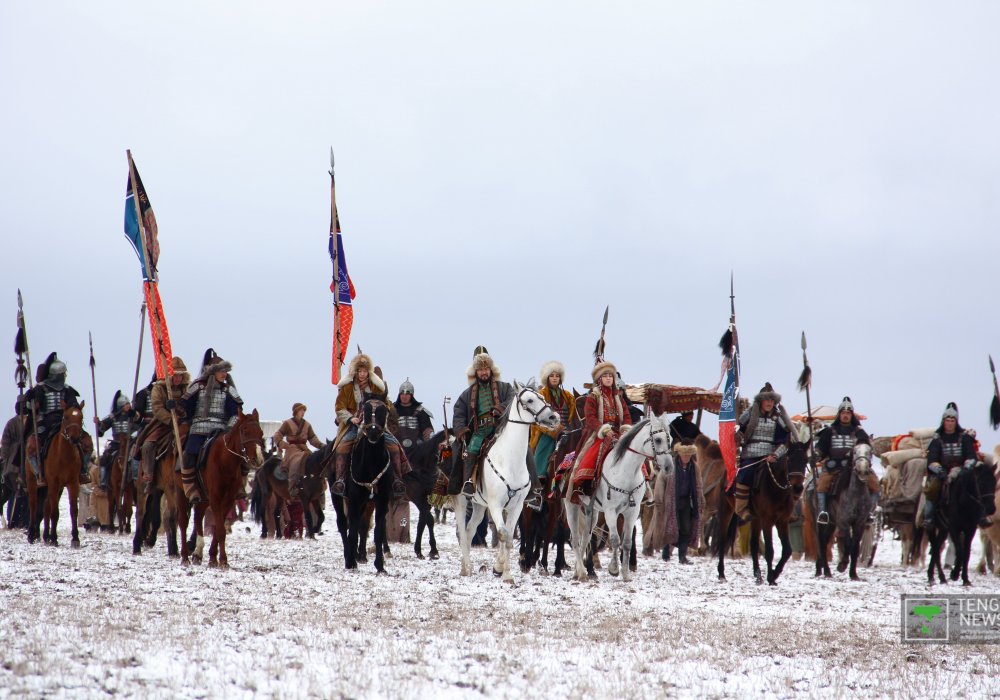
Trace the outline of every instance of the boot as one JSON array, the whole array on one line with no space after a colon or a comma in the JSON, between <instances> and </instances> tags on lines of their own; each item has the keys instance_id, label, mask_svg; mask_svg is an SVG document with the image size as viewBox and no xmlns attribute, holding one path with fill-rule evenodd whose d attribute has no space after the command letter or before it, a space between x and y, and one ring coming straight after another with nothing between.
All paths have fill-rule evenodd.
<instances>
[{"instance_id":1,"label":"boot","mask_svg":"<svg viewBox=\"0 0 1000 700\"><path fill-rule=\"evenodd\" d=\"M472 480L473 472L478 455L470 454L463 459L463 469L464 483L462 489L462 494L468 497L475 496L475 486Z\"/></svg>"},{"instance_id":2,"label":"boot","mask_svg":"<svg viewBox=\"0 0 1000 700\"><path fill-rule=\"evenodd\" d=\"M401 451L397 449L389 451L393 474L392 495L395 498L399 498L405 495L405 486L402 477L402 468Z\"/></svg>"},{"instance_id":3,"label":"boot","mask_svg":"<svg viewBox=\"0 0 1000 700\"><path fill-rule=\"evenodd\" d=\"M533 452L529 449L527 455L527 463L531 488L530 492L526 498L524 505L529 508L535 511L540 511L542 506L542 488L538 474Z\"/></svg>"},{"instance_id":4,"label":"boot","mask_svg":"<svg viewBox=\"0 0 1000 700\"><path fill-rule=\"evenodd\" d=\"M102 464L100 466L99 488L105 492L109 490L110 472L110 467L106 462L108 460L102 460Z\"/></svg>"},{"instance_id":5,"label":"boot","mask_svg":"<svg viewBox=\"0 0 1000 700\"><path fill-rule=\"evenodd\" d=\"M289 496L294 499L298 497L299 493L299 480L297 476L289 476L289 488L288 486Z\"/></svg>"},{"instance_id":6,"label":"boot","mask_svg":"<svg viewBox=\"0 0 1000 700\"><path fill-rule=\"evenodd\" d=\"M827 509L827 493L817 493L818 512L817 523L824 525L829 523L829 515Z\"/></svg>"},{"instance_id":7,"label":"boot","mask_svg":"<svg viewBox=\"0 0 1000 700\"><path fill-rule=\"evenodd\" d=\"M147 443L142 445L141 454L141 475L140 480L142 483L142 490L143 494L148 494L152 492L155 470L155 445L151 443Z\"/></svg>"},{"instance_id":8,"label":"boot","mask_svg":"<svg viewBox=\"0 0 1000 700\"><path fill-rule=\"evenodd\" d=\"M683 565L689 565L693 563L687 558L688 545L688 541L680 541L677 546L678 556L678 562Z\"/></svg>"},{"instance_id":9,"label":"boot","mask_svg":"<svg viewBox=\"0 0 1000 700\"><path fill-rule=\"evenodd\" d=\"M37 455L29 455L28 459L34 474L35 474L37 487L45 487L46 483L39 463Z\"/></svg>"},{"instance_id":10,"label":"boot","mask_svg":"<svg viewBox=\"0 0 1000 700\"><path fill-rule=\"evenodd\" d=\"M343 497L346 489L345 479L348 455L346 454L337 453L335 457L335 481L332 490L335 495Z\"/></svg>"},{"instance_id":11,"label":"boot","mask_svg":"<svg viewBox=\"0 0 1000 700\"><path fill-rule=\"evenodd\" d=\"M204 500L202 492L199 483L200 479L197 470L198 454L185 453L184 458L184 465L181 471L183 488L186 498L191 505L196 505L200 503Z\"/></svg>"},{"instance_id":12,"label":"boot","mask_svg":"<svg viewBox=\"0 0 1000 700\"><path fill-rule=\"evenodd\" d=\"M750 521L752 517L750 511L749 505L750 491L750 487L744 484L736 484L734 491L735 506L734 507L735 515L739 518L740 524L744 524Z\"/></svg>"}]
</instances>

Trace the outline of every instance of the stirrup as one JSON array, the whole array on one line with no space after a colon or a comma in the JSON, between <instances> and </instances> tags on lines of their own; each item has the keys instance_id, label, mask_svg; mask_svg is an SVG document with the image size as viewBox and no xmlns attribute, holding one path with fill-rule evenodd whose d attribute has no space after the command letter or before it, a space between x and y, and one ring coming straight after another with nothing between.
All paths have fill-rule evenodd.
<instances>
[{"instance_id":1,"label":"stirrup","mask_svg":"<svg viewBox=\"0 0 1000 700\"><path fill-rule=\"evenodd\" d=\"M540 511L542 506L540 494L536 492L531 492L524 502L525 506L534 511Z\"/></svg>"},{"instance_id":2,"label":"stirrup","mask_svg":"<svg viewBox=\"0 0 1000 700\"><path fill-rule=\"evenodd\" d=\"M466 496L470 497L475 495L475 486L471 479L464 482L462 489L462 494Z\"/></svg>"},{"instance_id":3,"label":"stirrup","mask_svg":"<svg viewBox=\"0 0 1000 700\"><path fill-rule=\"evenodd\" d=\"M829 524L829 516L828 512L824 510L819 513L817 517L817 524Z\"/></svg>"},{"instance_id":4,"label":"stirrup","mask_svg":"<svg viewBox=\"0 0 1000 700\"><path fill-rule=\"evenodd\" d=\"M392 495L397 498L405 495L405 486L401 479L397 479L393 481L392 488Z\"/></svg>"},{"instance_id":5,"label":"stirrup","mask_svg":"<svg viewBox=\"0 0 1000 700\"><path fill-rule=\"evenodd\" d=\"M345 482L343 479L339 479L335 481L332 489L333 493L338 496L344 496L345 490Z\"/></svg>"}]
</instances>

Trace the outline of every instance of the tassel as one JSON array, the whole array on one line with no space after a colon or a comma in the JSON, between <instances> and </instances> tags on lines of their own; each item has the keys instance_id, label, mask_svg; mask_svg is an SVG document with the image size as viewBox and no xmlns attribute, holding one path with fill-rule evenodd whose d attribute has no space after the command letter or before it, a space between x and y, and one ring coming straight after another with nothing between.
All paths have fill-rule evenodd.
<instances>
[{"instance_id":1,"label":"tassel","mask_svg":"<svg viewBox=\"0 0 1000 700\"><path fill-rule=\"evenodd\" d=\"M27 346L24 329L19 327L16 335L14 351L18 356L26 352Z\"/></svg>"},{"instance_id":2,"label":"tassel","mask_svg":"<svg viewBox=\"0 0 1000 700\"><path fill-rule=\"evenodd\" d=\"M806 365L803 370L798 379L798 385L799 391L804 391L811 388L811 377L812 371L810 366Z\"/></svg>"},{"instance_id":3,"label":"tassel","mask_svg":"<svg viewBox=\"0 0 1000 700\"><path fill-rule=\"evenodd\" d=\"M731 355L733 350L733 332L731 327L726 330L719 343L719 346L722 351L722 355L727 357Z\"/></svg>"},{"instance_id":4,"label":"tassel","mask_svg":"<svg viewBox=\"0 0 1000 700\"><path fill-rule=\"evenodd\" d=\"M203 358L202 367L202 371L215 359L216 355L214 349L210 347L205 352Z\"/></svg>"},{"instance_id":5,"label":"tassel","mask_svg":"<svg viewBox=\"0 0 1000 700\"><path fill-rule=\"evenodd\" d=\"M990 421L993 428L995 430L1000 427L1000 398L995 394L992 400L990 408Z\"/></svg>"},{"instance_id":6,"label":"tassel","mask_svg":"<svg viewBox=\"0 0 1000 700\"><path fill-rule=\"evenodd\" d=\"M602 337L597 340L594 352L595 363L603 362L604 353L606 344L604 338Z\"/></svg>"}]
</instances>

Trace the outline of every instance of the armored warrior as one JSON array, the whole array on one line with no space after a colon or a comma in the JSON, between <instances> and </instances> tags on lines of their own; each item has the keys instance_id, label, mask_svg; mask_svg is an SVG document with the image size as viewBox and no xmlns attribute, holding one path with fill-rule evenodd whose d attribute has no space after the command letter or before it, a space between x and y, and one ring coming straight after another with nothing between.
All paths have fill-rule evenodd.
<instances>
[{"instance_id":1,"label":"armored warrior","mask_svg":"<svg viewBox=\"0 0 1000 700\"><path fill-rule=\"evenodd\" d=\"M148 493L154 480L156 455L176 450L171 411L176 415L178 423L182 423L183 413L177 406L190 384L190 376L182 359L176 356L171 359L172 374L154 383L150 392L151 419L142 431L136 441L136 449L140 455L141 463L140 468L144 494Z\"/></svg>"},{"instance_id":2,"label":"armored warrior","mask_svg":"<svg viewBox=\"0 0 1000 700\"><path fill-rule=\"evenodd\" d=\"M295 403L292 408L292 417L282 423L272 437L273 442L283 451L283 464L288 475L288 483L289 493L293 498L297 496L299 491L299 483L304 475L305 461L310 453L308 444L318 449L324 446L316 435L310 423L304 419L307 408L305 404Z\"/></svg>"},{"instance_id":3,"label":"armored warrior","mask_svg":"<svg viewBox=\"0 0 1000 700\"><path fill-rule=\"evenodd\" d=\"M100 458L100 489L107 491L109 487L111 469L113 462L119 453L123 449L133 430L133 417L132 404L121 390L117 390L113 398L110 413L102 421L94 417L98 437L102 437L110 429L112 433L112 437ZM123 476L126 467L123 462Z\"/></svg>"},{"instance_id":4,"label":"armored warrior","mask_svg":"<svg viewBox=\"0 0 1000 700\"><path fill-rule=\"evenodd\" d=\"M612 448L633 423L623 393L616 384L617 370L611 362L600 361L592 369L593 388L586 398L584 409L582 444L573 478L571 501L579 504L580 497L591 495L594 483L599 479L603 463Z\"/></svg>"},{"instance_id":5,"label":"armored warrior","mask_svg":"<svg viewBox=\"0 0 1000 700\"><path fill-rule=\"evenodd\" d=\"M817 481L818 524L829 524L829 514L827 510L827 501L828 493L843 469L850 468L853 462L853 449L858 444L871 444L870 438L864 429L860 427L860 422L855 414L853 404L850 397L845 396L838 407L838 417L834 424L826 428L819 433L816 449L818 460L817 464L822 470ZM879 489L878 479L873 472L869 472L868 483L869 489L874 493L878 493Z\"/></svg>"},{"instance_id":6,"label":"armored warrior","mask_svg":"<svg viewBox=\"0 0 1000 700\"><path fill-rule=\"evenodd\" d=\"M337 416L338 434L335 443L335 481L332 489L334 494L342 497L346 489L346 477L348 461L358 436L365 400L376 399L383 401L388 411L392 413L392 404L387 400L385 383L375 372L370 356L360 353L350 361L344 377L338 384L339 390L335 407ZM392 431L395 426L386 426L385 444L393 471L392 495L398 497L406 493L402 478L404 469L401 446Z\"/></svg>"},{"instance_id":7,"label":"armored warrior","mask_svg":"<svg viewBox=\"0 0 1000 700\"><path fill-rule=\"evenodd\" d=\"M791 420L781 403L781 395L774 390L768 381L756 395L751 409L740 416L736 433L736 443L741 446L738 472L734 483L735 513L744 523L750 520L749 502L751 490L761 463L773 463L787 454L792 426Z\"/></svg>"},{"instance_id":8,"label":"armored warrior","mask_svg":"<svg viewBox=\"0 0 1000 700\"><path fill-rule=\"evenodd\" d=\"M68 407L79 407L79 393L66 383L67 368L54 351L39 368L36 374L37 384L26 394L25 410L30 419L27 432L29 436L28 453L28 460L36 476L39 487L45 485L41 466L44 462L51 441L61 425L64 409ZM89 483L90 479L87 471L91 455L81 447L81 465L80 484ZM31 410L29 401L34 403L38 421L37 430L40 449L35 444L35 438L30 422ZM81 438L81 446L86 441Z\"/></svg>"},{"instance_id":9,"label":"armored warrior","mask_svg":"<svg viewBox=\"0 0 1000 700\"><path fill-rule=\"evenodd\" d=\"M211 355L203 364L204 368L200 377L189 385L178 404L191 427L184 448L184 462L181 472L185 495L191 504L200 503L205 497L197 469L202 447L210 436L233 426L243 403L229 374L233 365L210 350ZM172 407L169 401L167 407Z\"/></svg>"},{"instance_id":10,"label":"armored warrior","mask_svg":"<svg viewBox=\"0 0 1000 700\"><path fill-rule=\"evenodd\" d=\"M537 424L531 425L529 446L533 452L534 461L539 478L547 473L548 464L561 434L566 430L572 430L579 425L575 400L572 393L563 388L565 369L562 363L555 361L549 361L542 366L539 376L542 386L539 392L545 401L559 414L560 424L555 430L549 430Z\"/></svg>"},{"instance_id":11,"label":"armored warrior","mask_svg":"<svg viewBox=\"0 0 1000 700\"><path fill-rule=\"evenodd\" d=\"M430 438L433 432L432 415L423 404L414 398L414 387L408 377L400 387L397 399L393 404L396 412L399 426L399 438L406 453L410 452L412 448Z\"/></svg>"},{"instance_id":12,"label":"armored warrior","mask_svg":"<svg viewBox=\"0 0 1000 700\"><path fill-rule=\"evenodd\" d=\"M928 473L924 488L925 500L923 518L924 528L932 527L936 505L940 498L943 483L951 470L957 468L973 468L977 459L974 435L971 431L964 431L958 421L959 416L956 403L949 401L942 415L941 423L927 450Z\"/></svg>"},{"instance_id":13,"label":"armored warrior","mask_svg":"<svg viewBox=\"0 0 1000 700\"><path fill-rule=\"evenodd\" d=\"M478 346L474 352L473 361L466 373L468 386L456 401L453 414L453 428L456 440L463 440L466 446L462 455L462 483L455 477L449 483L449 493L455 495L460 491L467 496L475 495L475 487L472 478L476 463L480 457L484 443L494 435L497 421L504 415L514 397L513 386L501 380L500 371L484 346ZM536 510L541 508L541 487L531 450L529 448L526 457L532 491L525 500L525 506Z\"/></svg>"}]
</instances>

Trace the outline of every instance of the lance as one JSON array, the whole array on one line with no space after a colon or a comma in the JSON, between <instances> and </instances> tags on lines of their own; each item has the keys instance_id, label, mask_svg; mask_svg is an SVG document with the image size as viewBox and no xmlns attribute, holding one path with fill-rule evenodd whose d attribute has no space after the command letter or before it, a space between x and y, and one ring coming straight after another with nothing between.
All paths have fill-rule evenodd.
<instances>
[{"instance_id":1,"label":"lance","mask_svg":"<svg viewBox=\"0 0 1000 700\"><path fill-rule=\"evenodd\" d=\"M798 379L798 389L806 393L807 409L807 422L809 430L809 463L813 473L814 479L816 470L815 457L813 450L813 441L814 437L811 410L811 395L810 395L812 371L807 358L807 343L805 334L803 330L801 337L801 341L802 355L804 368Z\"/></svg>"},{"instance_id":2,"label":"lance","mask_svg":"<svg viewBox=\"0 0 1000 700\"><path fill-rule=\"evenodd\" d=\"M130 413L129 426L124 444L122 448L122 483L123 487L119 495L120 501L114 505L120 510L124 503L125 490L124 486L129 482L131 475L131 467L129 463L129 455L131 447L132 417L136 411L134 405ZM137 393L144 335L145 321L147 306L144 298L140 312L140 332L133 386L131 397L134 398Z\"/></svg>"},{"instance_id":3,"label":"lance","mask_svg":"<svg viewBox=\"0 0 1000 700\"><path fill-rule=\"evenodd\" d=\"M994 389L994 396L991 403L990 412L990 421L994 430L1000 427L1000 387L998 384L995 366L990 354L989 359L989 364L993 379Z\"/></svg>"},{"instance_id":4,"label":"lance","mask_svg":"<svg viewBox=\"0 0 1000 700\"><path fill-rule=\"evenodd\" d=\"M605 333L609 315L609 304L605 310L602 321L602 326L599 338L596 344L594 352L595 364L601 363L604 359L604 354L606 345L605 340Z\"/></svg>"},{"instance_id":5,"label":"lance","mask_svg":"<svg viewBox=\"0 0 1000 700\"><path fill-rule=\"evenodd\" d=\"M30 371L31 366L29 345L23 308L23 301L20 289L18 289L17 295L18 303L17 324L19 329L18 336L22 342L23 346L23 350L28 368L27 377L29 389L29 393L33 392L34 386L32 375ZM32 428L35 439L36 453L36 458L39 459L39 472L43 471L40 460L41 450L41 444L39 440L37 422L37 413L34 397L30 402L31 406ZM25 461L27 461L27 454L25 450ZM25 469L29 468L29 465L25 464Z\"/></svg>"},{"instance_id":6,"label":"lance","mask_svg":"<svg viewBox=\"0 0 1000 700\"><path fill-rule=\"evenodd\" d=\"M334 299L334 320L333 375L339 378L339 370L345 353L342 344L340 324L340 287L339 264L339 243L336 237L340 232L339 214L336 207L335 190L335 168L334 153L331 146L330 151L330 160L331 166L329 172L331 179L331 211L330 250L333 266L333 281L331 287Z\"/></svg>"},{"instance_id":7,"label":"lance","mask_svg":"<svg viewBox=\"0 0 1000 700\"><path fill-rule=\"evenodd\" d=\"M92 333L88 331L89 347L90 352L89 363L92 381L92 392L94 408L95 425L99 425L99 418L96 387L96 363L93 348ZM98 459L100 459L100 438L95 429L95 453Z\"/></svg>"},{"instance_id":8,"label":"lance","mask_svg":"<svg viewBox=\"0 0 1000 700\"><path fill-rule=\"evenodd\" d=\"M451 397L445 396L443 400L443 404L442 408L444 425L444 435L445 447L441 450L440 461L444 462L452 457L452 450L449 441L449 429L447 421L447 412L448 406L451 402Z\"/></svg>"}]
</instances>

